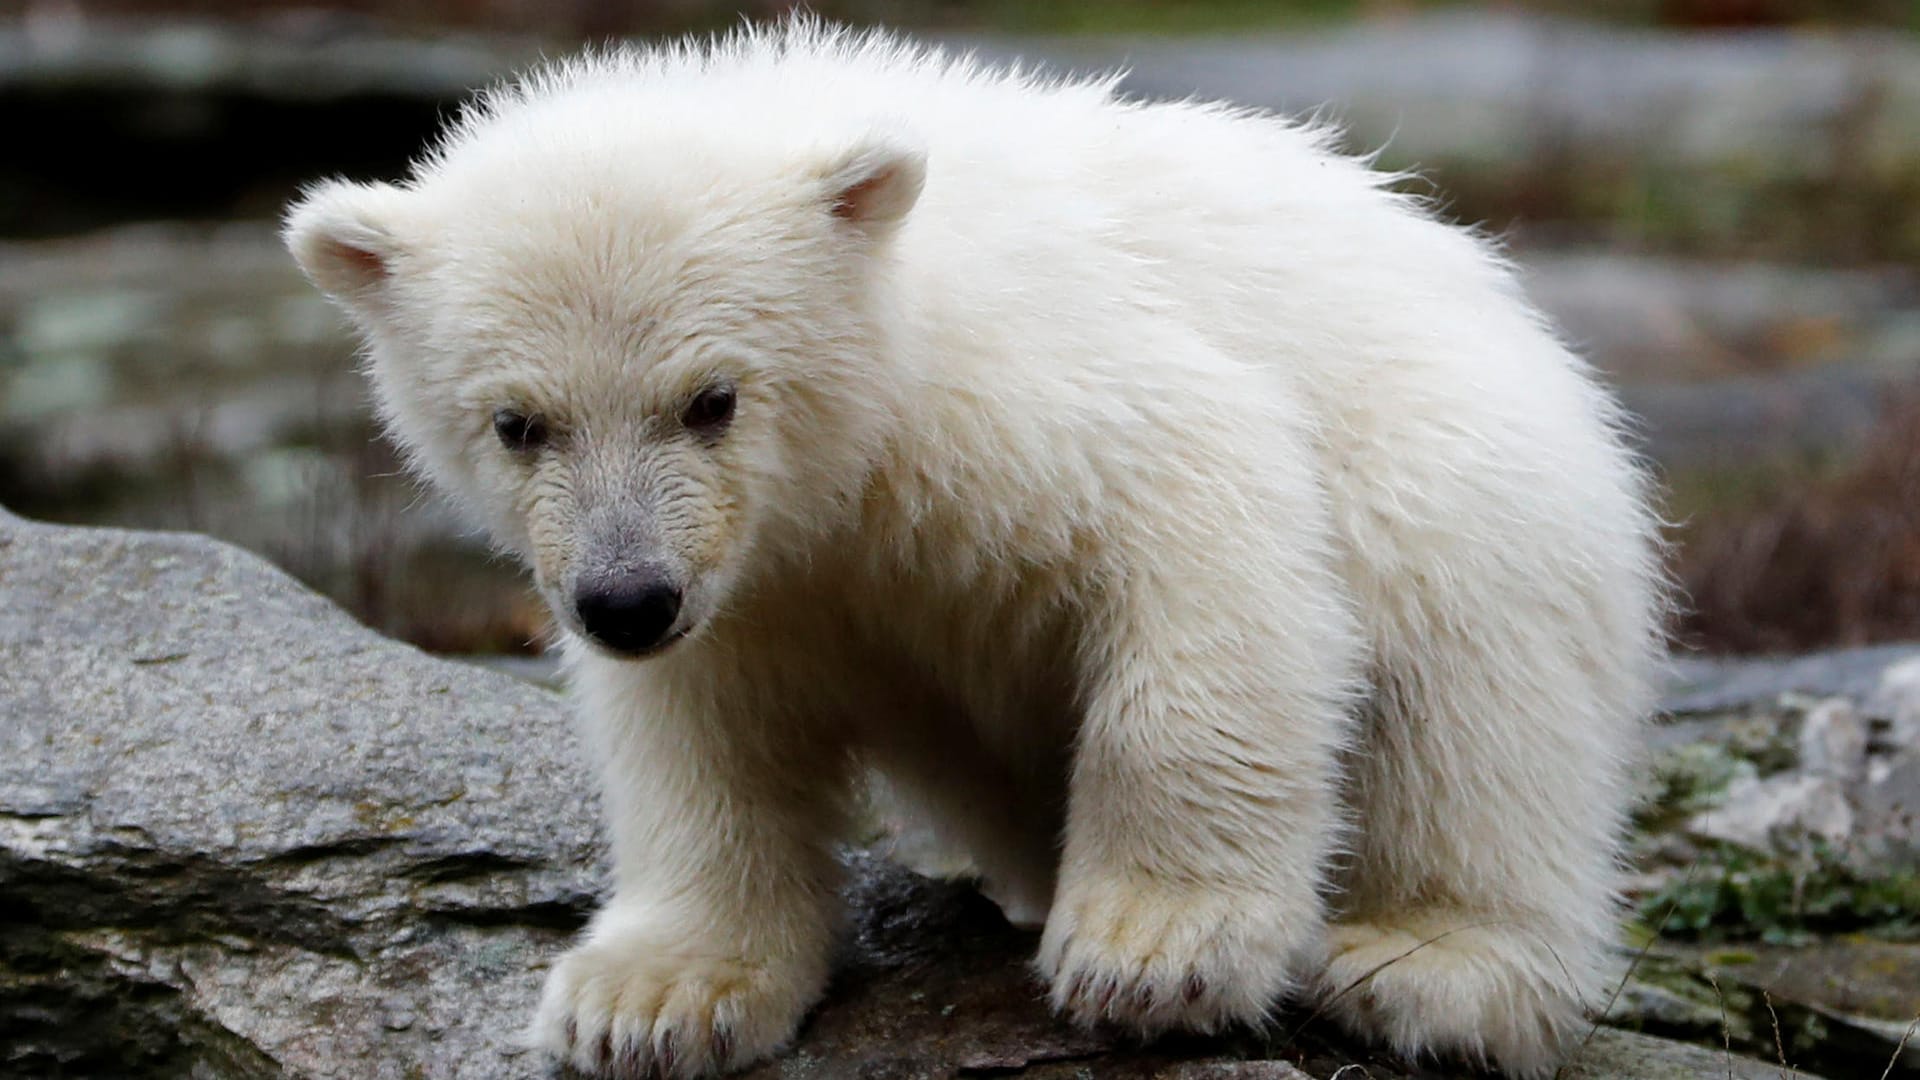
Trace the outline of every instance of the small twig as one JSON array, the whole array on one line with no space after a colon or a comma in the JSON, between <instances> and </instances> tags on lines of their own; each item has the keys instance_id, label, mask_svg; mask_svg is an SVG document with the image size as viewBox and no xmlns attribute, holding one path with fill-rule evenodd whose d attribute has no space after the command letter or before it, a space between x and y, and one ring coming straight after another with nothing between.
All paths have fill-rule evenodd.
<instances>
[{"instance_id":1,"label":"small twig","mask_svg":"<svg viewBox=\"0 0 1920 1080\"><path fill-rule=\"evenodd\" d=\"M1764 1003L1769 1015L1773 1035L1776 1046L1776 1054L1780 1064L1791 1073L1797 1074L1797 1070L1788 1062L1784 1050L1781 1028L1778 1016L1771 1001L1770 992L1763 987L1762 992Z\"/></svg>"},{"instance_id":2,"label":"small twig","mask_svg":"<svg viewBox=\"0 0 1920 1080\"><path fill-rule=\"evenodd\" d=\"M1335 994L1322 1002L1298 1025L1287 1035L1280 1045L1284 1048L1292 1045L1302 1032L1336 1003L1378 973L1423 949L1459 932L1502 924L1503 920L1496 920L1453 927L1421 942L1399 954L1381 962L1355 978Z\"/></svg>"},{"instance_id":3,"label":"small twig","mask_svg":"<svg viewBox=\"0 0 1920 1080\"><path fill-rule=\"evenodd\" d=\"M1880 1080L1888 1080L1904 1052L1906 1046L1920 1024L1920 1013L1916 1013L1914 1019L1909 1023L1897 1045L1885 1069L1881 1075Z\"/></svg>"},{"instance_id":4,"label":"small twig","mask_svg":"<svg viewBox=\"0 0 1920 1080\"><path fill-rule=\"evenodd\" d=\"M1605 1003L1596 1015L1583 1039L1556 1070L1551 1080L1561 1080L1567 1067L1583 1054L1638 968L1653 946L1660 938L1678 909L1679 901L1677 897L1669 905L1659 924L1636 954ZM1683 877L1681 888L1682 893L1690 884L1700 861L1697 857L1688 866Z\"/></svg>"},{"instance_id":5,"label":"small twig","mask_svg":"<svg viewBox=\"0 0 1920 1080\"><path fill-rule=\"evenodd\" d=\"M1731 1032L1726 1000L1717 980L1710 970L1702 973L1714 990L1720 1006L1723 1038L1723 1047L1727 1065L1727 1080L1734 1080L1734 1063L1731 1054Z\"/></svg>"}]
</instances>

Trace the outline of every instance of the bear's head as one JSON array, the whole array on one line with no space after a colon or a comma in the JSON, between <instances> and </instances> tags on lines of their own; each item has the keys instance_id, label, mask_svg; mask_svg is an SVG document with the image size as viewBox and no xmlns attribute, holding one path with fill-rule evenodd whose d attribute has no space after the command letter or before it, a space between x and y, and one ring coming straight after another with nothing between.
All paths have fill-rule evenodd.
<instances>
[{"instance_id":1,"label":"bear's head","mask_svg":"<svg viewBox=\"0 0 1920 1080\"><path fill-rule=\"evenodd\" d=\"M363 337L378 410L414 468L482 520L496 541L525 560L560 625L613 654L643 658L703 628L775 549L797 550L847 520L899 413L882 346L890 313L875 273L923 187L924 155L892 132L839 140L702 136L590 133L507 111L455 135L400 185L327 182L308 190L289 212L284 237L305 274L348 311Z\"/></svg>"}]
</instances>

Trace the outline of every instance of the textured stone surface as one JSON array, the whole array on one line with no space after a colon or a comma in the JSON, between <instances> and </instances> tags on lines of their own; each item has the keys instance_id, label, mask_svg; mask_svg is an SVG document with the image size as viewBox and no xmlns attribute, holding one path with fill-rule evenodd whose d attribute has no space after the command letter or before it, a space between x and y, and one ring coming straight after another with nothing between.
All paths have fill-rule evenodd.
<instances>
[{"instance_id":1,"label":"textured stone surface","mask_svg":"<svg viewBox=\"0 0 1920 1080\"><path fill-rule=\"evenodd\" d=\"M197 536L57 528L0 518L0 812L0 1076L520 1077L547 1071L515 1042L548 962L593 906L601 875L591 788L558 696L533 684L429 657L370 633L257 558ZM1278 1080L1336 1075L1412 1076L1406 1069L1334 1037L1327 1024L1299 1011L1281 1016L1270 1033L1138 1047L1075 1031L1052 1020L1026 967L1034 936L1015 932L967 885L933 883L866 853L849 853L849 925L832 989L790 1056L749 1073L760 1080L985 1076ZM1765 1076L1757 1064L1624 1031L1599 1030L1566 1075L1599 1079L1693 1074L1698 1068Z\"/></svg>"},{"instance_id":2,"label":"textured stone surface","mask_svg":"<svg viewBox=\"0 0 1920 1080\"><path fill-rule=\"evenodd\" d=\"M0 524L0 852L1 1028L13 1033L7 1067L102 1075L203 1064L220 1074L400 1077L413 1062L432 1075L514 1075L513 1037L538 988L530 974L593 903L597 812L558 696L515 680L471 671L376 637L257 558L194 536L52 529L9 518Z\"/></svg>"},{"instance_id":3,"label":"textured stone surface","mask_svg":"<svg viewBox=\"0 0 1920 1080\"><path fill-rule=\"evenodd\" d=\"M1615 1014L1643 1030L1748 1054L1777 1066L1784 1061L1804 1076L1809 1069L1835 1077L1920 1076L1920 1051L1907 1031L1920 1011L1920 986L1914 974L1920 954L1915 945L1867 940L1839 939L1798 946L1751 945L1738 947L1662 946L1640 963L1638 976L1621 996ZM1708 1064L1701 1076L1718 1071Z\"/></svg>"}]
</instances>

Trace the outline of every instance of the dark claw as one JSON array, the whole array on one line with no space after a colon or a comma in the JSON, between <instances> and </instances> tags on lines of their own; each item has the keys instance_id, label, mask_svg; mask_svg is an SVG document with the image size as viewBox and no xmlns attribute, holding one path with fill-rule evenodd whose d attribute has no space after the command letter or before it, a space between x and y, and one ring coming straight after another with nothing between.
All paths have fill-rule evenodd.
<instances>
[{"instance_id":1,"label":"dark claw","mask_svg":"<svg viewBox=\"0 0 1920 1080\"><path fill-rule=\"evenodd\" d=\"M1198 974L1192 974L1187 977L1184 986L1184 998L1187 1003L1191 1004L1199 1000L1206 992L1206 987L1204 982Z\"/></svg>"},{"instance_id":2,"label":"dark claw","mask_svg":"<svg viewBox=\"0 0 1920 1080\"><path fill-rule=\"evenodd\" d=\"M602 1035L597 1046L594 1060L597 1068L606 1069L612 1067L614 1056L611 1030Z\"/></svg>"},{"instance_id":3,"label":"dark claw","mask_svg":"<svg viewBox=\"0 0 1920 1080\"><path fill-rule=\"evenodd\" d=\"M719 1067L725 1067L731 1060L734 1050L734 1036L730 1029L720 1028L713 1033L712 1043L713 1063Z\"/></svg>"},{"instance_id":4,"label":"dark claw","mask_svg":"<svg viewBox=\"0 0 1920 1080\"><path fill-rule=\"evenodd\" d=\"M1097 1011L1100 1016L1104 1017L1110 1015L1110 1008L1118 990L1118 984L1110 981L1104 985L1100 997Z\"/></svg>"},{"instance_id":5,"label":"dark claw","mask_svg":"<svg viewBox=\"0 0 1920 1080\"><path fill-rule=\"evenodd\" d=\"M1082 973L1071 978L1064 999L1069 1007L1081 1004L1084 1000L1087 992L1087 976Z\"/></svg>"},{"instance_id":6,"label":"dark claw","mask_svg":"<svg viewBox=\"0 0 1920 1080\"><path fill-rule=\"evenodd\" d=\"M673 1031L668 1030L661 1035L657 1058L657 1064L660 1074L664 1077L673 1075L677 1058L675 1046L675 1036Z\"/></svg>"},{"instance_id":7,"label":"dark claw","mask_svg":"<svg viewBox=\"0 0 1920 1080\"><path fill-rule=\"evenodd\" d=\"M569 1053L574 1048L578 1040L578 1031L576 1019L568 1018L565 1027L565 1039Z\"/></svg>"},{"instance_id":8,"label":"dark claw","mask_svg":"<svg viewBox=\"0 0 1920 1080\"><path fill-rule=\"evenodd\" d=\"M642 1056L642 1044L629 1042L619 1056L616 1072L622 1077L632 1080L644 1080L649 1069Z\"/></svg>"}]
</instances>

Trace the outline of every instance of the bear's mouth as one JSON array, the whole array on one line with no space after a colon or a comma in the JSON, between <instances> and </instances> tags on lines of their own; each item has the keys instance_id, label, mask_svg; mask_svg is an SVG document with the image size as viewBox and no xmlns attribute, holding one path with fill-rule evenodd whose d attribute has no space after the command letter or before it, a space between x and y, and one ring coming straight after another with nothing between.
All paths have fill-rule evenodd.
<instances>
[{"instance_id":1,"label":"bear's mouth","mask_svg":"<svg viewBox=\"0 0 1920 1080\"><path fill-rule=\"evenodd\" d=\"M609 647L590 636L587 639L604 652L619 660L641 661L657 657L688 636L692 628L690 626L675 629L656 642L641 648L630 650L620 650Z\"/></svg>"},{"instance_id":2,"label":"bear's mouth","mask_svg":"<svg viewBox=\"0 0 1920 1080\"><path fill-rule=\"evenodd\" d=\"M688 636L692 627L682 627L672 631L658 642L641 652L634 654L636 658L644 658L653 656L665 651Z\"/></svg>"}]
</instances>

